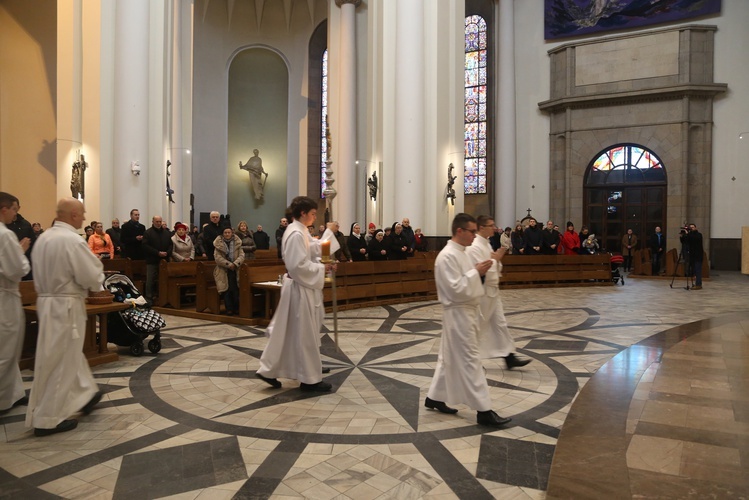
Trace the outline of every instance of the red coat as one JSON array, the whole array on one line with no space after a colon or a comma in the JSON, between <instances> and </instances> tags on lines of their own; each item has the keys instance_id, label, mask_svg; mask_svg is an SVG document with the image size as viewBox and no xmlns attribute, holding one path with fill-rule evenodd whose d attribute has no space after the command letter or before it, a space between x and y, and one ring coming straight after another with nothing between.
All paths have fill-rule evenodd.
<instances>
[{"instance_id":1,"label":"red coat","mask_svg":"<svg viewBox=\"0 0 749 500\"><path fill-rule=\"evenodd\" d=\"M579 253L580 244L580 240L578 235L576 232L567 230L561 236L561 240L560 245L563 250L563 255L575 255Z\"/></svg>"}]
</instances>

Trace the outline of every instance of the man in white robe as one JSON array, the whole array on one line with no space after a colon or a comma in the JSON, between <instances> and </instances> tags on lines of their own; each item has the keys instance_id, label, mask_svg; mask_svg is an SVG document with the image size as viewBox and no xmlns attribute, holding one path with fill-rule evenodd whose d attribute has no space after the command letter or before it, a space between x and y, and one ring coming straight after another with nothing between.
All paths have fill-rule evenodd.
<instances>
[{"instance_id":1,"label":"man in white robe","mask_svg":"<svg viewBox=\"0 0 749 500\"><path fill-rule=\"evenodd\" d=\"M488 386L481 362L478 340L479 310L480 300L484 293L482 282L485 275L492 265L492 260L487 260L474 265L465 250L472 242L477 231L476 221L470 214L459 213L452 222L452 238L438 256L435 262L435 279L439 300L443 306L443 318L442 337L437 365L425 403L425 407L445 413L457 413L457 409L447 406L446 402L453 404L465 404L476 410L478 424L498 427L508 423L511 419L502 417L492 411Z\"/></svg>"},{"instance_id":2,"label":"man in white robe","mask_svg":"<svg viewBox=\"0 0 749 500\"><path fill-rule=\"evenodd\" d=\"M516 358L513 339L510 334L499 291L499 279L501 275L502 265L501 260L506 252L506 248L500 248L496 251L492 251L488 238L494 235L495 223L491 217L481 215L477 218L478 232L473 242L466 250L473 263L477 264L490 259L492 264L484 279L484 295L480 301L481 319L479 327L479 347L482 359L486 359L500 357L504 358L508 369L527 365L532 360Z\"/></svg>"},{"instance_id":3,"label":"man in white robe","mask_svg":"<svg viewBox=\"0 0 749 500\"><path fill-rule=\"evenodd\" d=\"M317 202L307 197L296 197L290 207L294 220L285 230L282 241L283 258L287 271L284 277L279 303L268 329L269 341L261 357L260 368L255 375L276 389L282 387L278 377L299 380L301 390L323 392L332 390L332 385L322 380L322 365L320 353L320 331L324 317L323 290L326 272L336 267L332 264L320 263L323 241L330 241L330 256L337 250L338 244L329 227L319 241L311 237L307 228L315 222Z\"/></svg>"},{"instance_id":4,"label":"man in white robe","mask_svg":"<svg viewBox=\"0 0 749 500\"><path fill-rule=\"evenodd\" d=\"M74 429L78 421L69 417L77 412L89 413L102 397L82 350L85 337L87 316L85 302L89 290L101 291L104 278L102 262L90 251L85 241L77 232L85 219L84 205L71 197L58 201L56 221L53 227L43 233L36 242L32 254L39 326L34 373L26 424L35 428L35 435L42 436Z\"/></svg>"},{"instance_id":5,"label":"man in white robe","mask_svg":"<svg viewBox=\"0 0 749 500\"><path fill-rule=\"evenodd\" d=\"M25 331L25 316L23 311L19 289L19 282L31 269L25 254L30 244L30 238L24 238L19 242L15 233L5 226L11 224L20 208L18 198L8 193L0 191L0 411L5 411L11 408L28 403L19 367L19 362Z\"/></svg>"}]
</instances>

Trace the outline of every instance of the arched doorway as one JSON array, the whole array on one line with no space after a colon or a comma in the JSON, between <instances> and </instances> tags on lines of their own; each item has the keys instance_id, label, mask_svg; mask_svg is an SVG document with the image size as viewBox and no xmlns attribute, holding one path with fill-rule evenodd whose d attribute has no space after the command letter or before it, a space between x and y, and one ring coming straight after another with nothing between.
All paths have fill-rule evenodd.
<instances>
[{"instance_id":1,"label":"arched doorway","mask_svg":"<svg viewBox=\"0 0 749 500\"><path fill-rule=\"evenodd\" d=\"M631 144L617 144L599 153L589 164L584 177L584 222L596 236L603 249L612 252L621 252L621 239L630 227L642 242L638 248L643 248L656 226L660 226L665 235L667 184L666 170L660 159L651 151L641 145Z\"/></svg>"}]
</instances>

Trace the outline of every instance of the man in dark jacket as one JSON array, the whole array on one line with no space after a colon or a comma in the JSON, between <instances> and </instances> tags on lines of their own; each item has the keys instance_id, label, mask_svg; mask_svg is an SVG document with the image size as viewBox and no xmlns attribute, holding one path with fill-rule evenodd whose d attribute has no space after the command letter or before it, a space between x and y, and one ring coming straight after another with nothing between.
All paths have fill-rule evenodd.
<instances>
[{"instance_id":1,"label":"man in dark jacket","mask_svg":"<svg viewBox=\"0 0 749 500\"><path fill-rule=\"evenodd\" d=\"M171 253L173 244L169 230L163 226L163 222L161 216L154 216L152 220L152 227L146 230L142 242L142 248L145 255L146 265L146 285L145 296L147 300L153 301L154 293L154 288L158 286L159 267L161 260L166 260Z\"/></svg>"},{"instance_id":2,"label":"man in dark jacket","mask_svg":"<svg viewBox=\"0 0 749 500\"><path fill-rule=\"evenodd\" d=\"M347 243L347 238L340 230L340 225L338 221L334 221L333 224L332 230L338 242L340 249L335 252L334 258L340 262L352 262L351 253Z\"/></svg>"},{"instance_id":3,"label":"man in dark jacket","mask_svg":"<svg viewBox=\"0 0 749 500\"><path fill-rule=\"evenodd\" d=\"M525 238L526 246L525 255L536 255L542 253L543 241L543 237L542 230L537 226L537 222L535 218L530 218L528 227L523 233Z\"/></svg>"},{"instance_id":4,"label":"man in dark jacket","mask_svg":"<svg viewBox=\"0 0 749 500\"><path fill-rule=\"evenodd\" d=\"M138 209L132 209L130 212L130 220L123 224L121 228L121 241L123 252L123 256L135 260L144 260L144 256L142 246L142 242L146 229L144 225L139 222L140 214Z\"/></svg>"},{"instance_id":5,"label":"man in dark jacket","mask_svg":"<svg viewBox=\"0 0 749 500\"><path fill-rule=\"evenodd\" d=\"M403 218L401 223L402 227L402 233L405 237L408 249L407 250L407 257L410 257L414 255L415 243L415 234L413 229L410 225L410 218Z\"/></svg>"},{"instance_id":6,"label":"man in dark jacket","mask_svg":"<svg viewBox=\"0 0 749 500\"><path fill-rule=\"evenodd\" d=\"M209 260L214 260L214 249L213 242L218 236L222 234L223 229L220 225L220 213L216 211L212 211L210 214L210 222L203 228L203 242L206 258Z\"/></svg>"},{"instance_id":7,"label":"man in dark jacket","mask_svg":"<svg viewBox=\"0 0 749 500\"><path fill-rule=\"evenodd\" d=\"M29 238L30 243L28 248L24 254L31 264L31 253L36 237L31 223L27 220L19 213L17 213L11 224L6 227L16 234L19 242L24 238ZM27 275L22 278L22 281L33 280L32 270Z\"/></svg>"},{"instance_id":8,"label":"man in dark jacket","mask_svg":"<svg viewBox=\"0 0 749 500\"><path fill-rule=\"evenodd\" d=\"M284 217L280 221L280 225L276 231L275 236L277 246L277 250L278 258L281 259L282 257L282 239L288 225L288 219Z\"/></svg>"},{"instance_id":9,"label":"man in dark jacket","mask_svg":"<svg viewBox=\"0 0 749 500\"><path fill-rule=\"evenodd\" d=\"M553 221L549 220L546 225L542 233L543 238L543 248L542 250L544 254L553 255L557 255L561 236L558 231L554 229Z\"/></svg>"},{"instance_id":10,"label":"man in dark jacket","mask_svg":"<svg viewBox=\"0 0 749 500\"><path fill-rule=\"evenodd\" d=\"M108 229L106 231L112 241L115 251L115 255L122 255L121 231L119 219L116 218L112 220L112 226Z\"/></svg>"},{"instance_id":11,"label":"man in dark jacket","mask_svg":"<svg viewBox=\"0 0 749 500\"><path fill-rule=\"evenodd\" d=\"M661 231L661 227L655 227L655 233L651 237L650 242L650 246L652 254L652 274L656 276L660 274L660 262L665 250L665 238Z\"/></svg>"},{"instance_id":12,"label":"man in dark jacket","mask_svg":"<svg viewBox=\"0 0 749 500\"><path fill-rule=\"evenodd\" d=\"M697 229L696 225L692 223L687 226L688 230L684 236L682 236L682 241L687 245L688 249L689 266L692 274L695 278L695 283L692 290L702 290L702 267L704 250L703 245L703 238L701 233Z\"/></svg>"},{"instance_id":13,"label":"man in dark jacket","mask_svg":"<svg viewBox=\"0 0 749 500\"><path fill-rule=\"evenodd\" d=\"M269 249L269 243L270 241L269 236L263 229L262 225L258 225L255 232L253 234L253 238L255 242L256 246L258 250L265 250Z\"/></svg>"}]
</instances>

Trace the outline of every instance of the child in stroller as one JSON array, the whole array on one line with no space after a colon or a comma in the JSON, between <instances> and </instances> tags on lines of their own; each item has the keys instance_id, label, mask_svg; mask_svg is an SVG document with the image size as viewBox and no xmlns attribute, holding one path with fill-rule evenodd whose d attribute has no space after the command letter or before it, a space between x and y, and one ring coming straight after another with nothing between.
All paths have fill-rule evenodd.
<instances>
[{"instance_id":1,"label":"child in stroller","mask_svg":"<svg viewBox=\"0 0 749 500\"><path fill-rule=\"evenodd\" d=\"M130 353L135 356L140 356L144 351L143 341L153 333L153 338L148 343L149 350L155 354L161 350L160 329L166 325L164 320L157 312L152 310L129 278L123 274L113 274L105 279L104 287L112 293L115 301L132 303L133 308L107 314L108 341L120 346L129 347Z\"/></svg>"},{"instance_id":2,"label":"child in stroller","mask_svg":"<svg viewBox=\"0 0 749 500\"><path fill-rule=\"evenodd\" d=\"M612 280L614 284L617 284L620 280L622 285L624 285L624 279L619 270L619 267L623 264L624 260L623 256L619 255L614 255L612 254L610 258L610 263L612 274Z\"/></svg>"}]
</instances>

